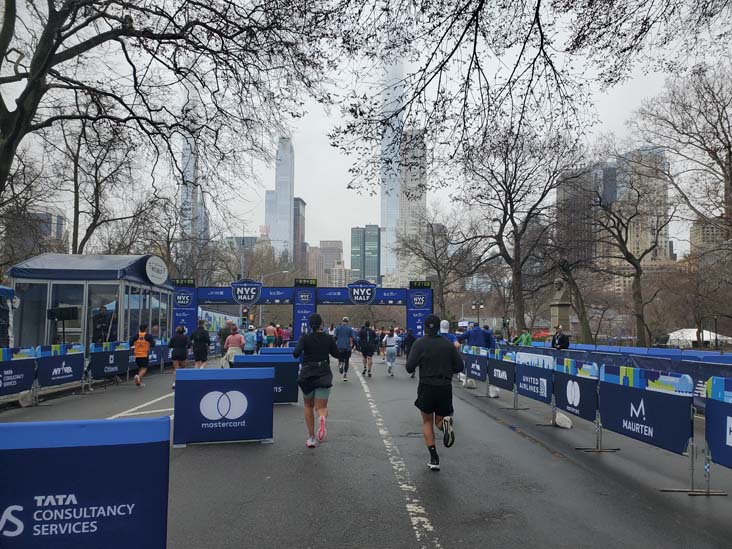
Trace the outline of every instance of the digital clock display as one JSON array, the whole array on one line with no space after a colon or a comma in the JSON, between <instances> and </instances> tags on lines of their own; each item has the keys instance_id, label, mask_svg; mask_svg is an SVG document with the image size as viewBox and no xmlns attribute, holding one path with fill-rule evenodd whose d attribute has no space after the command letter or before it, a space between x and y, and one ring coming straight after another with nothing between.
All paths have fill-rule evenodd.
<instances>
[{"instance_id":1,"label":"digital clock display","mask_svg":"<svg viewBox=\"0 0 732 549\"><path fill-rule=\"evenodd\" d=\"M294 284L295 287L317 287L317 279L300 278L296 278Z\"/></svg>"},{"instance_id":2,"label":"digital clock display","mask_svg":"<svg viewBox=\"0 0 732 549\"><path fill-rule=\"evenodd\" d=\"M410 281L409 285L410 289L427 289L431 288L431 281Z\"/></svg>"},{"instance_id":3,"label":"digital clock display","mask_svg":"<svg viewBox=\"0 0 732 549\"><path fill-rule=\"evenodd\" d=\"M175 278L170 280L174 286L181 287L196 287L196 282L194 278Z\"/></svg>"}]
</instances>

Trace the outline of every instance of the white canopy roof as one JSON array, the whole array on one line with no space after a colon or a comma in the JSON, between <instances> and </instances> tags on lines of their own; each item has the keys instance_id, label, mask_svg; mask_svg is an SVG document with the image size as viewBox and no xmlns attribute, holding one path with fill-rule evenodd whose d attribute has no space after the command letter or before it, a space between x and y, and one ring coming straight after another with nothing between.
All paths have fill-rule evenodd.
<instances>
[{"instance_id":1,"label":"white canopy roof","mask_svg":"<svg viewBox=\"0 0 732 549\"><path fill-rule=\"evenodd\" d=\"M669 339L668 344L683 347L691 347L693 342L697 341L697 330L693 328L677 330L669 334ZM718 341L728 343L732 342L732 337L721 335L708 330L703 330L703 341L710 342Z\"/></svg>"}]
</instances>

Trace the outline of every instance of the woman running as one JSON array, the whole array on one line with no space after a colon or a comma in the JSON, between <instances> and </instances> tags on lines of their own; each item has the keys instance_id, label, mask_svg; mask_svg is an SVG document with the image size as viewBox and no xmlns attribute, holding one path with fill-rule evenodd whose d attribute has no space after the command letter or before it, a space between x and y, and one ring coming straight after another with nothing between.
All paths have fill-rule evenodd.
<instances>
[{"instance_id":1,"label":"woman running","mask_svg":"<svg viewBox=\"0 0 732 549\"><path fill-rule=\"evenodd\" d=\"M394 376L393 369L396 358L397 344L397 335L396 337L393 327L383 338L382 342L386 352L386 361L388 368L388 374L393 377Z\"/></svg>"},{"instance_id":2,"label":"woman running","mask_svg":"<svg viewBox=\"0 0 732 549\"><path fill-rule=\"evenodd\" d=\"M208 356L210 341L210 336L205 327L205 320L201 319L198 321L197 328L191 336L191 342L194 358L195 367L201 369L205 368Z\"/></svg>"},{"instance_id":3,"label":"woman running","mask_svg":"<svg viewBox=\"0 0 732 549\"><path fill-rule=\"evenodd\" d=\"M222 367L233 367L235 356L243 353L243 348L245 344L244 337L238 333L238 327L234 324L231 329L231 333L227 338L224 345L225 351L224 362L222 363Z\"/></svg>"},{"instance_id":4,"label":"woman running","mask_svg":"<svg viewBox=\"0 0 732 549\"><path fill-rule=\"evenodd\" d=\"M308 323L312 332L300 337L298 343L293 352L294 358L302 358L302 367L299 374L298 383L303 393L304 403L304 415L309 437L306 442L307 448L315 448L319 442L323 442L327 436L326 421L328 413L327 405L332 383L332 374L329 357L339 358L338 348L335 340L326 332L322 330L323 321L320 315L316 313L310 316ZM314 409L318 415L318 430L316 439L315 430Z\"/></svg>"},{"instance_id":5,"label":"woman running","mask_svg":"<svg viewBox=\"0 0 732 549\"><path fill-rule=\"evenodd\" d=\"M176 332L169 342L169 347L171 350L171 357L174 369L185 368L187 357L188 349L190 345L190 341L188 337L184 332L185 331L184 326L180 325L176 328ZM171 387L175 390L175 381Z\"/></svg>"}]
</instances>

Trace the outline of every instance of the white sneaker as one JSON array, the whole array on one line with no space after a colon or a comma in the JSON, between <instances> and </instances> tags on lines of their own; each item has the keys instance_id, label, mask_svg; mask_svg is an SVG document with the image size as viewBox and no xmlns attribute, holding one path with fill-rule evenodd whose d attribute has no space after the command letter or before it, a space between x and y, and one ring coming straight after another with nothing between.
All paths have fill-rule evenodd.
<instances>
[{"instance_id":1,"label":"white sneaker","mask_svg":"<svg viewBox=\"0 0 732 549\"><path fill-rule=\"evenodd\" d=\"M306 446L309 448L316 448L317 446L317 440L314 438L316 437L311 437L306 440Z\"/></svg>"},{"instance_id":2,"label":"white sneaker","mask_svg":"<svg viewBox=\"0 0 732 549\"><path fill-rule=\"evenodd\" d=\"M140 387L141 385L141 383L140 376L136 374L134 377L134 381L136 386Z\"/></svg>"}]
</instances>

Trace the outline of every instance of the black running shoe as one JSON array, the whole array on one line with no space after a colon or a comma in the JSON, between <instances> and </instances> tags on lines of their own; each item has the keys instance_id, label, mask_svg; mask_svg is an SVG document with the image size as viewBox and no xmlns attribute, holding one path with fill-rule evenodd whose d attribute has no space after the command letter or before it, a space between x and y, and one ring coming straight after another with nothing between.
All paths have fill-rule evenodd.
<instances>
[{"instance_id":1,"label":"black running shoe","mask_svg":"<svg viewBox=\"0 0 732 549\"><path fill-rule=\"evenodd\" d=\"M343 371L344 367L343 363L339 363L339 373L342 374L343 374Z\"/></svg>"},{"instance_id":2,"label":"black running shoe","mask_svg":"<svg viewBox=\"0 0 732 549\"><path fill-rule=\"evenodd\" d=\"M372 373L369 369L368 373L368 377L370 378L372 377Z\"/></svg>"},{"instance_id":3,"label":"black running shoe","mask_svg":"<svg viewBox=\"0 0 732 549\"><path fill-rule=\"evenodd\" d=\"M452 417L448 416L443 419L443 443L446 448L453 446L455 440L455 436L453 426L453 422Z\"/></svg>"},{"instance_id":4,"label":"black running shoe","mask_svg":"<svg viewBox=\"0 0 732 549\"><path fill-rule=\"evenodd\" d=\"M366 375L367 371L367 369L368 368L364 367L362 373L362 375Z\"/></svg>"},{"instance_id":5,"label":"black running shoe","mask_svg":"<svg viewBox=\"0 0 732 549\"><path fill-rule=\"evenodd\" d=\"M439 458L436 453L432 455L428 464L429 469L433 471L439 471L440 469Z\"/></svg>"}]
</instances>

